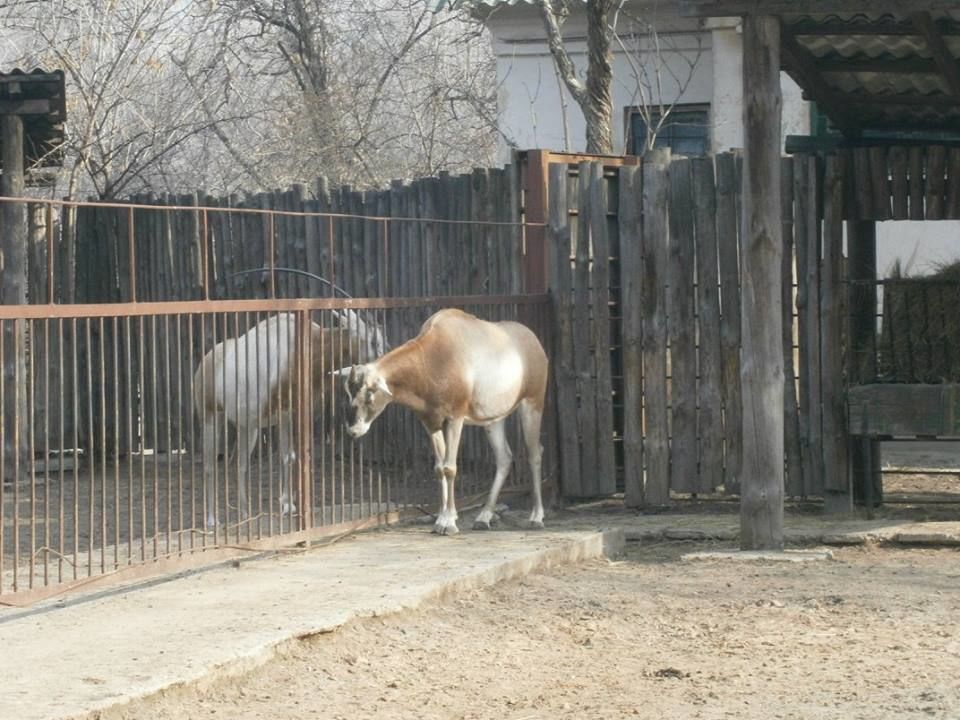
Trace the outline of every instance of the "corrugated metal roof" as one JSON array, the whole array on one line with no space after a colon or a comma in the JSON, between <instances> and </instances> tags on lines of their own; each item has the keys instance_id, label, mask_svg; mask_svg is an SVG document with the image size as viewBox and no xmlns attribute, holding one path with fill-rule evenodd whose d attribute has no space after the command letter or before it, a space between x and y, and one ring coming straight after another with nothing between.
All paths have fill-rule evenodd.
<instances>
[{"instance_id":1,"label":"corrugated metal roof","mask_svg":"<svg viewBox=\"0 0 960 720\"><path fill-rule=\"evenodd\" d=\"M960 67L960 10L942 10L912 15L902 14L812 15L782 19L783 68L804 88L806 98L814 100L837 126L853 133L869 129L902 130L960 131L960 68L952 79L944 68L945 63Z\"/></svg>"},{"instance_id":2,"label":"corrugated metal roof","mask_svg":"<svg viewBox=\"0 0 960 720\"><path fill-rule=\"evenodd\" d=\"M492 8L504 5L512 6L523 4L533 6L538 5L538 0L428 0L428 6L434 13L444 9L459 9L465 7ZM587 0L580 0L585 4Z\"/></svg>"}]
</instances>

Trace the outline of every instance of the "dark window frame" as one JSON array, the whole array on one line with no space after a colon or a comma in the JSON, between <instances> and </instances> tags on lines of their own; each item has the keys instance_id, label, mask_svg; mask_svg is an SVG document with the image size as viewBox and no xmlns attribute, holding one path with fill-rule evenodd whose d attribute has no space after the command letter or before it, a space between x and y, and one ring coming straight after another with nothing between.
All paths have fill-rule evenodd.
<instances>
[{"instance_id":1,"label":"dark window frame","mask_svg":"<svg viewBox=\"0 0 960 720\"><path fill-rule=\"evenodd\" d=\"M709 130L710 126L710 105L702 103L678 104L672 107L666 123L657 137L656 146L668 146L678 154L693 156L701 156L709 154L711 142ZM627 107L626 112L626 123L628 130L628 144L627 153L632 154L643 154L642 148L638 153L637 133L634 121L645 124L644 120L637 107ZM681 151L675 148L674 142L679 141L702 142L702 152L693 153ZM671 127L680 128L696 128L696 132L676 135L670 131ZM697 120L702 122L691 123L683 121L685 116L694 114L698 116ZM659 111L653 110L653 115L659 118ZM674 119L682 122L673 123Z\"/></svg>"}]
</instances>

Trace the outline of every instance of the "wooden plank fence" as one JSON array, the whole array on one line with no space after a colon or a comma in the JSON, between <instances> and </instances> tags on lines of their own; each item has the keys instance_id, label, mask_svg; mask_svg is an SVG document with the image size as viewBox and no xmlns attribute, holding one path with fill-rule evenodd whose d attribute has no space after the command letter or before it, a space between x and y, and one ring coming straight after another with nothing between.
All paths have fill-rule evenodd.
<instances>
[{"instance_id":1,"label":"wooden plank fence","mask_svg":"<svg viewBox=\"0 0 960 720\"><path fill-rule=\"evenodd\" d=\"M556 300L555 386L559 405L571 411L559 413L562 487L569 498L605 495L614 491L603 469L610 467L611 437L622 442L623 455L615 485L630 506L662 506L676 496L739 492L742 459L740 353L740 157L734 153L699 159L671 158L668 151L657 151L639 167L606 168L602 162L572 164L561 162L550 167L550 213L547 236L552 248L551 290ZM831 307L840 288L835 282L821 288L816 161L785 159L782 164L784 251L783 273L787 495L804 497L822 492L821 363L835 360L800 348L813 340L818 348L821 325L843 320ZM616 221L617 255L610 253L609 229L598 221L598 211ZM604 328L611 327L608 309L619 345L604 341ZM606 383L618 367L623 381L615 388ZM609 425L610 400L623 408ZM615 200L609 207L599 199L605 194Z\"/></svg>"}]
</instances>

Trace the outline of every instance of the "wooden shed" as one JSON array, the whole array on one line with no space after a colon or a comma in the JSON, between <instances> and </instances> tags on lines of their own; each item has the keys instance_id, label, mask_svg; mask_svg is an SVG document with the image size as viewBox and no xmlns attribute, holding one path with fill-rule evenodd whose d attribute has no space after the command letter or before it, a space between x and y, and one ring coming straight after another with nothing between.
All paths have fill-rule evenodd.
<instances>
[{"instance_id":1,"label":"wooden shed","mask_svg":"<svg viewBox=\"0 0 960 720\"><path fill-rule=\"evenodd\" d=\"M829 123L829 133L788 140L786 151L814 159L820 203L813 229L822 275L841 280L824 286L847 288L838 295L820 295L822 320L817 339L821 389L822 455L826 508L832 511L851 510L856 499L873 504L880 494L877 439L894 436L940 436L960 434L957 384L950 382L911 384L877 382L881 353L877 320L876 222L890 219L935 220L960 217L960 2L865 0L685 0L681 12L697 17L743 17L745 157L744 161L742 266L744 275L743 325L752 329L742 337L743 433L742 545L745 549L782 547L783 414L778 395L783 379L782 302L779 278L782 256L780 177L781 136L779 72L788 72Z\"/></svg>"}]
</instances>

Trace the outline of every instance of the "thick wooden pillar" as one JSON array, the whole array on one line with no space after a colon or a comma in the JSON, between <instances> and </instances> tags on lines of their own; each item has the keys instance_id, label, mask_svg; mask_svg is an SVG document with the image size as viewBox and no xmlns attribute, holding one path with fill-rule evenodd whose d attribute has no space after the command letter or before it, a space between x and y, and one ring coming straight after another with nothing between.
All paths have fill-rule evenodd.
<instances>
[{"instance_id":1,"label":"thick wooden pillar","mask_svg":"<svg viewBox=\"0 0 960 720\"><path fill-rule=\"evenodd\" d=\"M784 455L784 391L781 270L783 245L782 240L780 187L781 153L780 25L777 17L747 15L743 27L744 134L742 272L742 341L741 358L743 447L741 497L741 550L780 550L783 546Z\"/></svg>"},{"instance_id":2,"label":"thick wooden pillar","mask_svg":"<svg viewBox=\"0 0 960 720\"><path fill-rule=\"evenodd\" d=\"M2 325L3 403L2 413L3 463L3 479L14 479L23 471L26 458L24 453L27 430L27 396L25 350L26 321L4 321ZM25 304L27 300L27 208L25 203L2 202L0 209L2 235L0 246L0 302L6 305ZM24 196L23 121L19 115L0 115L0 135L3 169L0 179L0 197L20 197Z\"/></svg>"}]
</instances>

